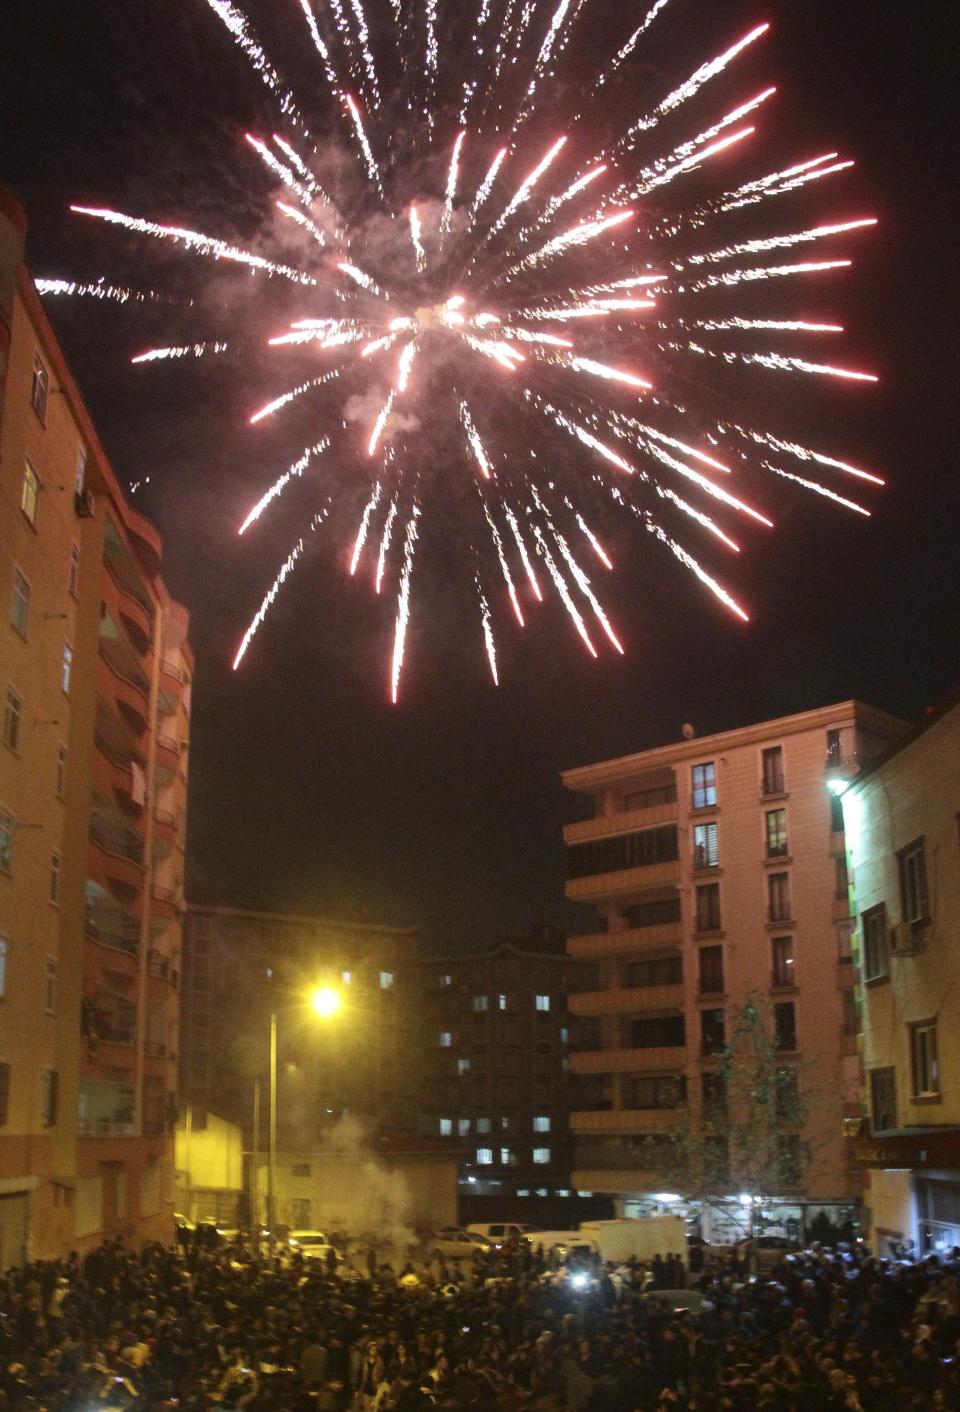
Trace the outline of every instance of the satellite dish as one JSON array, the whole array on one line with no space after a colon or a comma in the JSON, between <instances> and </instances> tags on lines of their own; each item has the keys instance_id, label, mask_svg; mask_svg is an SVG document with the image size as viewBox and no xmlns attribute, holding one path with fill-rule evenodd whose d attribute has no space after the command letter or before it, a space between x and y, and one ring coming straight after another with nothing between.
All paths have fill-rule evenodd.
<instances>
[{"instance_id":1,"label":"satellite dish","mask_svg":"<svg viewBox=\"0 0 960 1412\"><path fill-rule=\"evenodd\" d=\"M696 733L694 726L688 722L683 724L682 729L682 735L684 739L689 740L694 738Z\"/></svg>"}]
</instances>

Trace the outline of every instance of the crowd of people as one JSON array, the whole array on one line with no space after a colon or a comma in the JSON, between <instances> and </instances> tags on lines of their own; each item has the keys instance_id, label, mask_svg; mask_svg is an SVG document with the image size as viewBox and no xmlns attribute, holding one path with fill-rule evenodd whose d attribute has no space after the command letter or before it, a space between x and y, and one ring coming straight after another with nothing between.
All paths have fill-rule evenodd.
<instances>
[{"instance_id":1,"label":"crowd of people","mask_svg":"<svg viewBox=\"0 0 960 1412\"><path fill-rule=\"evenodd\" d=\"M264 1255L232 1246L129 1249L110 1241L80 1257L32 1264L0 1274L0 1412L232 1412L418 1412L435 1407L460 1412L740 1412L915 1412L960 1407L960 1251L912 1263L881 1261L857 1249L799 1251L757 1277L738 1261L707 1258L694 1275L664 1261L656 1273L634 1262L614 1270L593 1259L573 1269L550 1269L541 1252L528 1248L483 1256L470 1271L430 1264L335 1266L288 1251ZM663 1291L684 1278L694 1292L683 1299Z\"/></svg>"}]
</instances>

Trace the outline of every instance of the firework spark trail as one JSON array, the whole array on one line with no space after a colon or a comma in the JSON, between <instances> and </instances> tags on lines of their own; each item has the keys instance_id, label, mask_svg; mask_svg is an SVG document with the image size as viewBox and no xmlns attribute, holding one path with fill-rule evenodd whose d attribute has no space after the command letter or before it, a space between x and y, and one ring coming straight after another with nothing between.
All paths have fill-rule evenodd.
<instances>
[{"instance_id":1,"label":"firework spark trail","mask_svg":"<svg viewBox=\"0 0 960 1412\"><path fill-rule=\"evenodd\" d=\"M539 332L518 327L508 326L503 329L504 336L512 340L551 347L566 348L574 347L572 341L553 334Z\"/></svg>"},{"instance_id":2,"label":"firework spark trail","mask_svg":"<svg viewBox=\"0 0 960 1412\"><path fill-rule=\"evenodd\" d=\"M596 596L585 573L570 550L565 537L552 525L555 540L574 580L591 607L604 632L618 653L624 656L624 648L615 633L603 608Z\"/></svg>"},{"instance_id":3,"label":"firework spark trail","mask_svg":"<svg viewBox=\"0 0 960 1412\"><path fill-rule=\"evenodd\" d=\"M802 262L786 265L759 267L750 267L711 275L687 287L689 293L695 293L705 289L721 286L732 286L736 284L809 273L821 272L850 266L852 262L848 258L815 262Z\"/></svg>"},{"instance_id":4,"label":"firework spark trail","mask_svg":"<svg viewBox=\"0 0 960 1412\"><path fill-rule=\"evenodd\" d=\"M441 239L449 233L453 212L453 208L457 185L460 152L466 135L466 131L461 129L456 138L452 151L446 186L445 201L440 227Z\"/></svg>"},{"instance_id":5,"label":"firework spark trail","mask_svg":"<svg viewBox=\"0 0 960 1412\"><path fill-rule=\"evenodd\" d=\"M525 623L499 529L492 515L486 500L481 496L483 510L499 560L502 573L516 618L520 626L524 627Z\"/></svg>"},{"instance_id":6,"label":"firework spark trail","mask_svg":"<svg viewBox=\"0 0 960 1412\"><path fill-rule=\"evenodd\" d=\"M500 167L507 156L509 150L505 145L496 154L477 191L470 213L471 225L478 212L489 196Z\"/></svg>"},{"instance_id":7,"label":"firework spark trail","mask_svg":"<svg viewBox=\"0 0 960 1412\"><path fill-rule=\"evenodd\" d=\"M579 634L591 655L596 659L597 653L591 640L582 616L570 593L566 582L550 551L545 535L540 526L535 524L533 530L540 554L553 581L559 595Z\"/></svg>"},{"instance_id":8,"label":"firework spark trail","mask_svg":"<svg viewBox=\"0 0 960 1412\"><path fill-rule=\"evenodd\" d=\"M492 475L492 467L472 419L467 402L461 399L459 406L461 420L471 449L481 472L484 477L489 480Z\"/></svg>"},{"instance_id":9,"label":"firework spark trail","mask_svg":"<svg viewBox=\"0 0 960 1412\"><path fill-rule=\"evenodd\" d=\"M791 472L768 461L764 460L760 466L777 476L800 485L806 489L818 494L830 500L844 508L851 510L869 518L872 514L866 507L843 496L820 483L801 476L795 472Z\"/></svg>"},{"instance_id":10,"label":"firework spark trail","mask_svg":"<svg viewBox=\"0 0 960 1412\"><path fill-rule=\"evenodd\" d=\"M509 505L505 505L504 510L512 531L528 581L533 592L538 601L543 602L543 596L519 525L513 510Z\"/></svg>"},{"instance_id":11,"label":"firework spark trail","mask_svg":"<svg viewBox=\"0 0 960 1412\"><path fill-rule=\"evenodd\" d=\"M326 240L324 233L320 230L310 218L303 213L283 202L278 200L276 204L280 212L308 231L317 243L321 246L325 246Z\"/></svg>"},{"instance_id":12,"label":"firework spark trail","mask_svg":"<svg viewBox=\"0 0 960 1412\"><path fill-rule=\"evenodd\" d=\"M654 174L643 177L635 183L626 183L620 194L624 199L634 199L639 196L647 196L659 187L666 185L685 173L701 166L701 164L754 134L755 130L754 126L747 126L702 148L698 148L673 164Z\"/></svg>"},{"instance_id":13,"label":"firework spark trail","mask_svg":"<svg viewBox=\"0 0 960 1412\"><path fill-rule=\"evenodd\" d=\"M366 506L359 526L349 567L349 575L354 576L356 572L362 551L368 535L371 518L379 502L381 491L381 482L377 481Z\"/></svg>"},{"instance_id":14,"label":"firework spark trail","mask_svg":"<svg viewBox=\"0 0 960 1412\"><path fill-rule=\"evenodd\" d=\"M330 438L324 437L314 445L306 448L300 458L281 474L250 510L238 530L239 535L244 534L251 524L256 521L271 502L280 495L292 479L302 477L312 458L318 456L330 446Z\"/></svg>"},{"instance_id":15,"label":"firework spark trail","mask_svg":"<svg viewBox=\"0 0 960 1412\"><path fill-rule=\"evenodd\" d=\"M408 385L413 362L417 349L417 340L411 339L402 349L398 365L398 375L396 389L398 394L404 392Z\"/></svg>"},{"instance_id":16,"label":"firework spark trail","mask_svg":"<svg viewBox=\"0 0 960 1412\"><path fill-rule=\"evenodd\" d=\"M381 181L380 173L369 142L358 105L352 95L345 93L343 99L349 112L354 128L369 178L375 186L382 200L386 200Z\"/></svg>"},{"instance_id":17,"label":"firework spark trail","mask_svg":"<svg viewBox=\"0 0 960 1412\"><path fill-rule=\"evenodd\" d=\"M142 291L107 283L103 277L94 282L80 282L58 278L38 278L33 281L40 296L65 296L87 297L121 303L151 303L173 305L178 303L193 304L192 300L183 301L149 290Z\"/></svg>"},{"instance_id":18,"label":"firework spark trail","mask_svg":"<svg viewBox=\"0 0 960 1412\"><path fill-rule=\"evenodd\" d=\"M471 265L485 244L502 230L515 210L525 202L541 177L559 154L567 140L566 136L560 136L537 165L524 179L500 216L480 243L471 260Z\"/></svg>"},{"instance_id":19,"label":"firework spark trail","mask_svg":"<svg viewBox=\"0 0 960 1412\"><path fill-rule=\"evenodd\" d=\"M637 431L644 437L653 439L701 462L722 473L730 474L730 468L716 459L683 441L632 418L619 413L614 413L611 420L616 424Z\"/></svg>"},{"instance_id":20,"label":"firework spark trail","mask_svg":"<svg viewBox=\"0 0 960 1412\"><path fill-rule=\"evenodd\" d=\"M425 16L425 66L426 88L426 114L429 132L432 137L435 120L433 109L434 94L438 69L439 51L436 30L437 8L437 0L425 0L424 6Z\"/></svg>"},{"instance_id":21,"label":"firework spark trail","mask_svg":"<svg viewBox=\"0 0 960 1412\"><path fill-rule=\"evenodd\" d=\"M690 466L676 457L662 446L651 440L646 442L642 447L646 452L664 465L681 475L716 500L735 510L752 518L757 522L769 528L773 527L772 521L748 504L730 493ZM615 434L621 435L625 434L614 427Z\"/></svg>"},{"instance_id":22,"label":"firework spark trail","mask_svg":"<svg viewBox=\"0 0 960 1412\"><path fill-rule=\"evenodd\" d=\"M762 177L746 183L721 197L719 201L697 209L693 214L698 217L712 210L722 213L764 200L785 193L809 182L851 168L854 164L852 160L836 161L838 153L830 152L777 172L769 173Z\"/></svg>"},{"instance_id":23,"label":"firework spark trail","mask_svg":"<svg viewBox=\"0 0 960 1412\"><path fill-rule=\"evenodd\" d=\"M300 346L315 342L322 349L358 342L369 336L367 329L349 326L345 327L332 322L332 326L294 329L268 339L268 346L276 347L289 345Z\"/></svg>"},{"instance_id":24,"label":"firework spark trail","mask_svg":"<svg viewBox=\"0 0 960 1412\"><path fill-rule=\"evenodd\" d=\"M480 605L483 632L485 647L493 681L495 685L499 684L497 669L496 650L490 608L482 586L479 571L475 571L475 584Z\"/></svg>"},{"instance_id":25,"label":"firework spark trail","mask_svg":"<svg viewBox=\"0 0 960 1412\"><path fill-rule=\"evenodd\" d=\"M636 132L649 130L655 127L662 118L689 100L708 82L723 71L743 50L768 31L770 27L766 22L757 26L720 55L700 66L686 81L673 91L647 116L636 121L628 130L627 136L632 137Z\"/></svg>"},{"instance_id":26,"label":"firework spark trail","mask_svg":"<svg viewBox=\"0 0 960 1412\"><path fill-rule=\"evenodd\" d=\"M530 114L536 90L541 80L545 77L552 53L571 6L574 0L559 0L534 65L533 73L521 102L520 109L513 125L514 132ZM576 7L571 20L571 25L583 7L584 0L575 0Z\"/></svg>"},{"instance_id":27,"label":"firework spark trail","mask_svg":"<svg viewBox=\"0 0 960 1412\"><path fill-rule=\"evenodd\" d=\"M395 389L391 389L386 401L379 414L374 424L368 444L368 455L373 456L380 437L383 431L391 411L396 394Z\"/></svg>"},{"instance_id":28,"label":"firework spark trail","mask_svg":"<svg viewBox=\"0 0 960 1412\"><path fill-rule=\"evenodd\" d=\"M305 19L313 42L321 61L329 86L336 97L342 97L342 92L337 75L333 67L329 51L319 31L311 5L310 0L298 0Z\"/></svg>"},{"instance_id":29,"label":"firework spark trail","mask_svg":"<svg viewBox=\"0 0 960 1412\"><path fill-rule=\"evenodd\" d=\"M803 231L741 242L708 252L686 256L686 263L694 266L712 262L718 262L744 254L760 253L816 241L830 236L877 225L876 218L868 217L835 224L814 227Z\"/></svg>"},{"instance_id":30,"label":"firework spark trail","mask_svg":"<svg viewBox=\"0 0 960 1412\"><path fill-rule=\"evenodd\" d=\"M635 468L627 462L586 428L573 421L558 409L535 394L528 391L525 396L546 415L551 417L555 423L612 464L619 470L631 476L636 474Z\"/></svg>"},{"instance_id":31,"label":"firework spark trail","mask_svg":"<svg viewBox=\"0 0 960 1412\"><path fill-rule=\"evenodd\" d=\"M189 356L198 358L208 353L217 354L228 350L230 344L225 341L212 341L210 342L200 342L188 345L178 345L154 348L131 357L130 362L136 364L158 361L178 359Z\"/></svg>"},{"instance_id":32,"label":"firework spark trail","mask_svg":"<svg viewBox=\"0 0 960 1412\"><path fill-rule=\"evenodd\" d=\"M423 273L426 263L426 256L422 241L422 229L419 214L415 205L411 205L409 209L409 217L411 240L413 245L417 272Z\"/></svg>"},{"instance_id":33,"label":"firework spark trail","mask_svg":"<svg viewBox=\"0 0 960 1412\"><path fill-rule=\"evenodd\" d=\"M707 331L741 330L748 331L752 330L817 333L823 332L844 333L843 325L796 320L750 319L735 316L724 319L709 319L694 321L692 326Z\"/></svg>"},{"instance_id":34,"label":"firework spark trail","mask_svg":"<svg viewBox=\"0 0 960 1412\"><path fill-rule=\"evenodd\" d=\"M583 245L633 216L632 209L618 212L604 219L588 221L559 234L548 241L537 250L527 255L498 278L494 283L498 284L521 270L529 270L554 258L567 249Z\"/></svg>"},{"instance_id":35,"label":"firework spark trail","mask_svg":"<svg viewBox=\"0 0 960 1412\"><path fill-rule=\"evenodd\" d=\"M730 144L711 145L720 134L754 110L776 93L776 88L771 86L729 112L717 122L691 139L679 144L669 155L658 158L649 166L641 169L636 185L626 182L614 193L614 197L623 195L631 199L636 195L647 194L685 171L690 169ZM749 128L743 130L737 140L754 130Z\"/></svg>"},{"instance_id":36,"label":"firework spark trail","mask_svg":"<svg viewBox=\"0 0 960 1412\"><path fill-rule=\"evenodd\" d=\"M417 521L420 514L419 508L415 503L407 527L398 601L391 681L391 696L393 703L397 702L400 678L404 657L406 636L410 613L410 586L416 545L418 536Z\"/></svg>"},{"instance_id":37,"label":"firework spark trail","mask_svg":"<svg viewBox=\"0 0 960 1412\"><path fill-rule=\"evenodd\" d=\"M392 538L393 529L398 512L398 503L396 495L394 495L383 526L377 564L375 579L375 593L381 593L387 558Z\"/></svg>"},{"instance_id":38,"label":"firework spark trail","mask_svg":"<svg viewBox=\"0 0 960 1412\"><path fill-rule=\"evenodd\" d=\"M669 0L656 0L644 19L596 81L596 89L604 86L632 53L639 41L653 23L657 16L669 2Z\"/></svg>"},{"instance_id":39,"label":"firework spark trail","mask_svg":"<svg viewBox=\"0 0 960 1412\"><path fill-rule=\"evenodd\" d=\"M515 371L515 364L513 360L523 361L524 355L511 348L509 344L478 338L471 334L465 332L462 336L465 342L476 351L494 360L504 367L511 371Z\"/></svg>"},{"instance_id":40,"label":"firework spark trail","mask_svg":"<svg viewBox=\"0 0 960 1412\"><path fill-rule=\"evenodd\" d=\"M295 387L284 392L259 409L248 419L250 424L255 424L288 404L311 389L327 384L340 376L343 369L337 368L320 376L304 382Z\"/></svg>"},{"instance_id":41,"label":"firework spark trail","mask_svg":"<svg viewBox=\"0 0 960 1412\"><path fill-rule=\"evenodd\" d=\"M655 301L650 299L622 298L612 298L602 297L591 299L590 304L594 309L605 312L639 310L651 309L656 307Z\"/></svg>"},{"instance_id":42,"label":"firework spark trail","mask_svg":"<svg viewBox=\"0 0 960 1412\"><path fill-rule=\"evenodd\" d=\"M481 43L481 37L491 12L491 0L482 0L469 43L469 52L482 57L485 48ZM467 120L467 114L478 84L478 77L464 79L462 91L461 106L458 118L458 127L465 127Z\"/></svg>"},{"instance_id":43,"label":"firework spark trail","mask_svg":"<svg viewBox=\"0 0 960 1412\"><path fill-rule=\"evenodd\" d=\"M375 111L379 111L381 104L381 97L372 54L370 49L368 28L361 0L350 0L352 9L357 23L357 32L366 75L373 101L372 106Z\"/></svg>"},{"instance_id":44,"label":"firework spark trail","mask_svg":"<svg viewBox=\"0 0 960 1412\"><path fill-rule=\"evenodd\" d=\"M594 375L609 380L617 381L644 390L652 389L652 384L647 380L621 369L614 368L599 362L577 356L570 356L564 365L576 371Z\"/></svg>"},{"instance_id":45,"label":"firework spark trail","mask_svg":"<svg viewBox=\"0 0 960 1412\"><path fill-rule=\"evenodd\" d=\"M396 334L390 334L374 340L365 345L361 351L360 356L365 358L390 347L394 344L398 335Z\"/></svg>"},{"instance_id":46,"label":"firework spark trail","mask_svg":"<svg viewBox=\"0 0 960 1412\"><path fill-rule=\"evenodd\" d=\"M304 542L301 537L282 566L273 584L267 593L247 629L232 664L233 670L237 670L254 636L261 625L275 600L284 582L294 567L303 550Z\"/></svg>"},{"instance_id":47,"label":"firework spark trail","mask_svg":"<svg viewBox=\"0 0 960 1412\"><path fill-rule=\"evenodd\" d=\"M288 115L291 122L307 135L306 125L291 93L285 89L279 74L270 62L265 52L250 32L249 21L241 11L227 0L206 0L210 7L221 20L268 89L279 98L281 111ZM306 0L301 1L306 8Z\"/></svg>"},{"instance_id":48,"label":"firework spark trail","mask_svg":"<svg viewBox=\"0 0 960 1412\"><path fill-rule=\"evenodd\" d=\"M340 261L336 267L363 289L380 297L384 297L384 292L372 277L356 266L346 261Z\"/></svg>"},{"instance_id":49,"label":"firework spark trail","mask_svg":"<svg viewBox=\"0 0 960 1412\"><path fill-rule=\"evenodd\" d=\"M878 485L886 483L881 477L845 462L824 454L791 441L785 440L767 432L744 428L736 424L719 423L717 428L723 435L731 431L744 440L791 455L804 462L810 461L868 481Z\"/></svg>"},{"instance_id":50,"label":"firework spark trail","mask_svg":"<svg viewBox=\"0 0 960 1412\"><path fill-rule=\"evenodd\" d=\"M305 272L274 263L264 258L230 245L216 238L183 228L163 225L143 218L131 216L105 208L90 208L72 204L70 210L78 214L90 216L108 223L120 225L130 230L183 244L188 248L214 257L248 265L252 268L283 276L296 283L315 286L316 280Z\"/></svg>"},{"instance_id":51,"label":"firework spark trail","mask_svg":"<svg viewBox=\"0 0 960 1412\"><path fill-rule=\"evenodd\" d=\"M817 363L793 356L786 356L771 352L748 353L725 350L709 350L693 343L687 343L687 347L694 352L721 359L729 363L738 362L745 364L761 366L773 370L805 373L849 380L875 383L879 381L877 375L866 372Z\"/></svg>"},{"instance_id":52,"label":"firework spark trail","mask_svg":"<svg viewBox=\"0 0 960 1412\"><path fill-rule=\"evenodd\" d=\"M297 177L292 169L277 159L264 142L248 132L244 135L247 143L255 150L269 170L273 172L297 197L304 206L309 207L312 203L312 197L310 192Z\"/></svg>"},{"instance_id":53,"label":"firework spark trail","mask_svg":"<svg viewBox=\"0 0 960 1412\"><path fill-rule=\"evenodd\" d=\"M545 206L541 215L530 225L520 231L516 239L517 244L523 243L531 237L536 230L548 223L560 208L608 170L607 164L602 163L574 180L564 192L550 199Z\"/></svg>"},{"instance_id":54,"label":"firework spark trail","mask_svg":"<svg viewBox=\"0 0 960 1412\"><path fill-rule=\"evenodd\" d=\"M272 133L272 140L288 160L292 167L304 181L312 195L329 203L330 199L317 182L313 174L293 147L279 134Z\"/></svg>"},{"instance_id":55,"label":"firework spark trail","mask_svg":"<svg viewBox=\"0 0 960 1412\"><path fill-rule=\"evenodd\" d=\"M647 519L647 528L661 542L666 545L678 560L686 567L727 607L744 622L749 622L749 617L747 613L724 587L705 570L699 562L652 519Z\"/></svg>"},{"instance_id":56,"label":"firework spark trail","mask_svg":"<svg viewBox=\"0 0 960 1412\"><path fill-rule=\"evenodd\" d=\"M565 499L568 508L573 514L576 522L581 531L588 540L596 555L608 570L612 571L613 565L599 540L590 528L582 516L569 499Z\"/></svg>"}]
</instances>

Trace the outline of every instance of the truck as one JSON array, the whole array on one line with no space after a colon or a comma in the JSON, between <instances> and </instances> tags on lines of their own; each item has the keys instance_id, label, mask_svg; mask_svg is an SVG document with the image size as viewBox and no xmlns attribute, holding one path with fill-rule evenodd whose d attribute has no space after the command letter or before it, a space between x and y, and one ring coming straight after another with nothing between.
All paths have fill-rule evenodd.
<instances>
[{"instance_id":1,"label":"truck","mask_svg":"<svg viewBox=\"0 0 960 1412\"><path fill-rule=\"evenodd\" d=\"M623 1263L631 1258L649 1262L656 1256L678 1255L686 1268L687 1262L687 1245L684 1219L679 1216L664 1215L655 1217L584 1221L580 1228L580 1238L592 1242L605 1262Z\"/></svg>"}]
</instances>

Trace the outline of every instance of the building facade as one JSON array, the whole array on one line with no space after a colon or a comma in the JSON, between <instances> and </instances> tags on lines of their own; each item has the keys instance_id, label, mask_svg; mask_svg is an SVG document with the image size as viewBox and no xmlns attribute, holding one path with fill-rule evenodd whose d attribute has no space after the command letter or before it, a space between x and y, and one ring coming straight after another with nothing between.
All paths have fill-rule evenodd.
<instances>
[{"instance_id":1,"label":"building facade","mask_svg":"<svg viewBox=\"0 0 960 1412\"><path fill-rule=\"evenodd\" d=\"M571 1165L569 1052L577 1037L568 1009L570 993L592 982L593 965L565 955L562 934L540 931L523 942L505 944L483 952L425 959L423 966L424 1083L423 1130L433 1137L459 1139L461 1157L460 1182L464 1196L554 1196L559 1192L569 1195Z\"/></svg>"},{"instance_id":2,"label":"building facade","mask_svg":"<svg viewBox=\"0 0 960 1412\"><path fill-rule=\"evenodd\" d=\"M571 1070L596 1085L590 1101L570 1116L575 1144L573 1183L578 1188L610 1192L628 1216L653 1210L664 1181L657 1146L667 1155L679 1124L697 1129L710 1105L725 1102L717 1063L746 997L755 997L768 1017L778 1060L813 1097L804 1136L815 1156L800 1181L784 1179L782 1191L763 1194L771 1228L796 1229L812 1201L838 1213L857 1197L857 1181L845 1154L842 1119L858 1109L857 1013L842 811L826 787L825 760L876 754L905 730L901 722L853 701L839 705L678 743L563 773L564 786L591 801L590 817L567 826L568 898L596 906L601 923L595 932L568 940L570 956L592 960L600 970L597 990L570 998L573 1012L599 1022L597 1046L571 1056ZM724 1228L719 1208L713 1214L718 1238L732 1237Z\"/></svg>"},{"instance_id":3,"label":"building facade","mask_svg":"<svg viewBox=\"0 0 960 1412\"><path fill-rule=\"evenodd\" d=\"M416 1067L409 1061L416 1048L418 938L416 930L336 921L310 916L190 904L186 916L181 1076L183 1099L192 1106L194 1129L201 1127L208 1109L252 1134L256 1104L267 1132L270 1015L277 1015L277 1122L281 1143L289 1150L314 1141L343 1112L359 1117L374 1130L412 1131L417 1125ZM324 1020L313 1014L306 999L314 986L333 983L344 1000L340 1013Z\"/></svg>"},{"instance_id":4,"label":"building facade","mask_svg":"<svg viewBox=\"0 0 960 1412\"><path fill-rule=\"evenodd\" d=\"M865 1207L875 1252L886 1255L903 1246L924 1253L960 1245L960 826L960 703L956 701L936 712L915 732L874 765L838 772L839 787L850 782L842 797L857 917L855 940L863 992L864 1123L850 1146L866 1176Z\"/></svg>"},{"instance_id":5,"label":"building facade","mask_svg":"<svg viewBox=\"0 0 960 1412\"><path fill-rule=\"evenodd\" d=\"M14 200L0 192L0 357L0 580L4 591L0 638L0 688L5 696L0 763L0 1265L56 1254L118 1234L132 1243L170 1235L172 1211L180 927L192 662L186 610L172 600L160 573L161 541L154 527L126 503L22 259L25 221Z\"/></svg>"}]
</instances>

